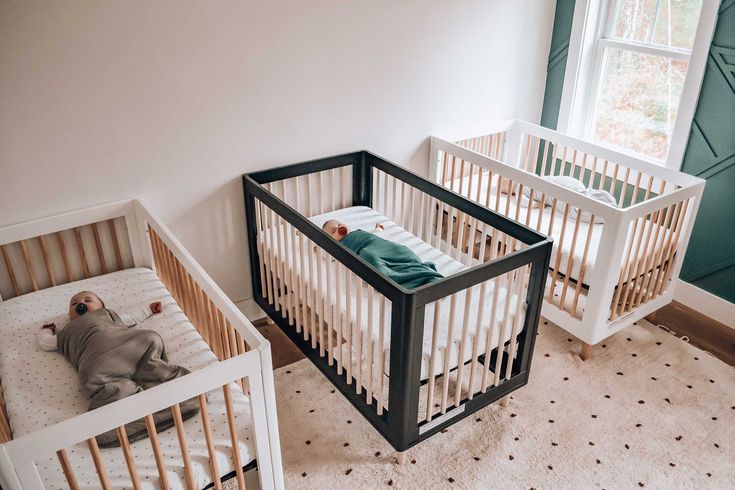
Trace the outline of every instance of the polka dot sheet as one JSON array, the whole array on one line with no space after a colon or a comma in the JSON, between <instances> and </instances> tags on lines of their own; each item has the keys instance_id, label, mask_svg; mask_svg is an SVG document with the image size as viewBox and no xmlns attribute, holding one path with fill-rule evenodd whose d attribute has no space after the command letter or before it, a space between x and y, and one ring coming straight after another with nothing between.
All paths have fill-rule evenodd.
<instances>
[{"instance_id":1,"label":"polka dot sheet","mask_svg":"<svg viewBox=\"0 0 735 490\"><path fill-rule=\"evenodd\" d=\"M137 327L155 330L162 336L170 362L184 366L193 371L206 367L218 361L153 271L144 267L116 272L28 294L0 303L0 327L3 340L0 344L0 374L11 428L16 439L37 430L86 412L88 402L81 393L76 372L60 353L43 351L37 345L38 331L43 324L53 322L61 326L68 320L67 311L69 298L75 293L84 290L96 292L109 308L119 313L157 301L163 304L162 313L151 317ZM219 389L207 394L208 406L220 476L227 474L234 470L223 392ZM196 488L203 488L211 482L208 453L200 414L184 422ZM245 464L255 457L250 402L233 383L232 387L241 461ZM164 456L167 475L172 488L185 488L185 474L176 432L173 428L159 433L160 446ZM101 488L89 451L85 443L66 449L80 487L90 489ZM161 488L150 442L147 438L131 444L136 466L144 488ZM120 448L101 449L107 474L113 488L132 488L130 477ZM46 488L67 488L66 480L56 457L36 462Z\"/></svg>"}]
</instances>

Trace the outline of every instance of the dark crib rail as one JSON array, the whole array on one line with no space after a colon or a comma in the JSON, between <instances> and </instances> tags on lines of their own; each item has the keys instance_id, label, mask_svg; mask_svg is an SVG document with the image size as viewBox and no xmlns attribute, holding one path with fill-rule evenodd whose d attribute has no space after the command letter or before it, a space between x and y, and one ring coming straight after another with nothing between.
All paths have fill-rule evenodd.
<instances>
[{"instance_id":1,"label":"dark crib rail","mask_svg":"<svg viewBox=\"0 0 735 490\"><path fill-rule=\"evenodd\" d=\"M259 305L335 386L398 451L402 451L513 391L527 383L551 250L551 240L525 226L466 199L460 195L366 151L361 151L243 175L243 181L251 270L255 300ZM282 246L278 239L284 236L281 228L300 235L297 243L313 245L336 261L338 272L344 266L346 275L354 274L390 302L390 350L387 404L364 386L350 370L333 364L331 351L325 354L324 345L317 346L313 338L309 342L306 322L300 333L299 306L294 307L294 294L302 294L297 280L282 285L291 275L287 272L278 275L279 257L273 258L273 248ZM414 216L433 232L433 238L462 257L467 268L434 283L412 290L405 289L379 272L368 263L324 233L305 216L313 207L305 205L298 189L311 189L310 179L319 173L331 175L346 171L352 176L350 205L376 207L375 194L386 201L399 197L382 195L375 179L401 186L401 201L405 200L410 190L412 203L416 193L428 214L417 211ZM507 287L514 283L526 305L521 332L496 350L490 362L507 367L491 387L463 398L460 385L454 408L449 408L445 387L441 409L437 414L432 407L423 407L427 414L420 414L422 351L427 306L462 293L492 282L497 287L505 277ZM481 245L480 250L492 250L489 259L472 247L479 227L497 230L496 241ZM314 308L322 298L315 302L307 294L295 299ZM328 319L334 320L333 311L318 319L319 327ZM291 271L296 268L296 259L283 257ZM276 270L268 271L268 252ZM456 227L456 245L452 240L452 227ZM277 186L283 189L280 197L273 191ZM351 326L350 318L345 317L348 330ZM329 199L324 193L316 199ZM276 233L268 226L280 228ZM358 362L363 363L361 349ZM297 271L291 273L302 280Z\"/></svg>"}]
</instances>

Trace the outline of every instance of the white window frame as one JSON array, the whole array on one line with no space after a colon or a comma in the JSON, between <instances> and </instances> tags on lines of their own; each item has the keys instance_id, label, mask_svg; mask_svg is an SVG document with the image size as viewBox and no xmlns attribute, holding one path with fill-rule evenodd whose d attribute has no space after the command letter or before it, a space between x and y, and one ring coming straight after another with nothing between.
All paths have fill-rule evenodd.
<instances>
[{"instance_id":1,"label":"white window frame","mask_svg":"<svg viewBox=\"0 0 735 490\"><path fill-rule=\"evenodd\" d=\"M584 138L589 136L586 131L595 115L590 108L594 103L601 77L604 47L617 47L649 54L673 56L679 59L688 60L689 64L673 129L667 157L663 162L648 156L634 155L647 161L680 171L699 95L716 22L720 0L703 0L702 8L691 54L687 50L665 49L610 39L608 31L611 17L614 13L615 0L576 0L557 127L559 131ZM603 146L613 146L608 144L597 142ZM631 149L623 152L634 154Z\"/></svg>"}]
</instances>

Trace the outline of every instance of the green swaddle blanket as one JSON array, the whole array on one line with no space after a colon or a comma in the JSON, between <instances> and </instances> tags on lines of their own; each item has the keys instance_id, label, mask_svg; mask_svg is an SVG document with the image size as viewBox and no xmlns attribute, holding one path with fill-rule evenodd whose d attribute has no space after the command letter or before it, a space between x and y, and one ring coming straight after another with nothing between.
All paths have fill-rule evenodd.
<instances>
[{"instance_id":1,"label":"green swaddle blanket","mask_svg":"<svg viewBox=\"0 0 735 490\"><path fill-rule=\"evenodd\" d=\"M368 232L361 230L356 230L347 234L340 242L372 265L380 272L405 288L413 289L444 277L437 270L435 264L428 262L424 262L411 250L406 246L387 240Z\"/></svg>"}]
</instances>

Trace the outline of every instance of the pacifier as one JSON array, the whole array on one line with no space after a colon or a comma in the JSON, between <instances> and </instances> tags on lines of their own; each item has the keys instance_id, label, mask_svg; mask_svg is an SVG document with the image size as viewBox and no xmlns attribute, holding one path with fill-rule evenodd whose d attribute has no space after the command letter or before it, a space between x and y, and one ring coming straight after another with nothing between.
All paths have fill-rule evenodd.
<instances>
[{"instance_id":1,"label":"pacifier","mask_svg":"<svg viewBox=\"0 0 735 490\"><path fill-rule=\"evenodd\" d=\"M81 316L87 313L88 309L87 305L84 303L80 303L76 305L75 310L78 315Z\"/></svg>"},{"instance_id":2,"label":"pacifier","mask_svg":"<svg viewBox=\"0 0 735 490\"><path fill-rule=\"evenodd\" d=\"M339 226L338 229L338 234L341 236L345 236L348 232L348 230L346 226Z\"/></svg>"}]
</instances>

